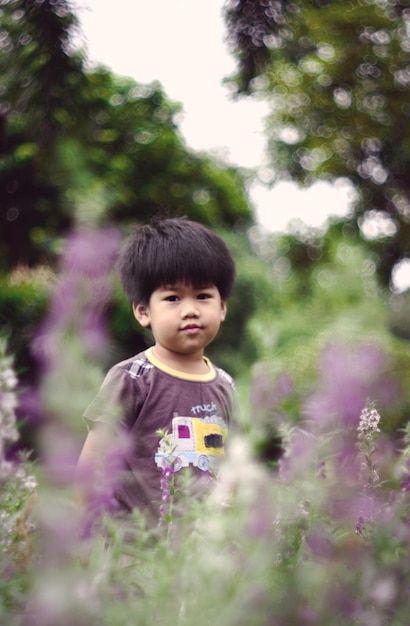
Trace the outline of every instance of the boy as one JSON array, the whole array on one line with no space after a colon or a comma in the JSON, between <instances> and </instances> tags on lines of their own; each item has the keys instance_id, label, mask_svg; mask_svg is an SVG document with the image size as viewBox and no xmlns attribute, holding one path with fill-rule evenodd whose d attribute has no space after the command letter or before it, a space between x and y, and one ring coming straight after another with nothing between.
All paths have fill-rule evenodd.
<instances>
[{"instance_id":1,"label":"boy","mask_svg":"<svg viewBox=\"0 0 410 626\"><path fill-rule=\"evenodd\" d=\"M108 373L100 391L85 413L85 418L91 427L79 459L79 476L96 481L97 470L108 466L113 457L114 441L126 443L119 457L119 471L113 485L114 504L120 514L138 508L152 525L159 522L162 504L167 496L164 492L164 475L174 474L184 467L188 467L199 477L215 472L224 450L224 443L234 404L234 383L227 373L213 365L204 355L204 350L215 338L227 313L226 302L231 292L235 275L235 263L226 245L221 238L201 224L182 218L174 218L155 221L137 228L120 253L117 268L121 283L136 319L143 327L151 329L155 344L147 350L112 367ZM157 431L168 433L161 439Z\"/></svg>"}]
</instances>

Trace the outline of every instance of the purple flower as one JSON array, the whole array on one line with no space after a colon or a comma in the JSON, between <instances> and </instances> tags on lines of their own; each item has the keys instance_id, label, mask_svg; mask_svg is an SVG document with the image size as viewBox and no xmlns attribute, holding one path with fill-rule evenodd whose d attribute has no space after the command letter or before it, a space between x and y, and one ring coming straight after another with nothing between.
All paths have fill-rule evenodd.
<instances>
[{"instance_id":1,"label":"purple flower","mask_svg":"<svg viewBox=\"0 0 410 626\"><path fill-rule=\"evenodd\" d=\"M317 467L318 475L321 479L326 479L327 474L326 473L326 461L322 460L318 463Z\"/></svg>"},{"instance_id":2,"label":"purple flower","mask_svg":"<svg viewBox=\"0 0 410 626\"><path fill-rule=\"evenodd\" d=\"M111 271L115 257L117 253L119 244L119 234L117 230L113 228L101 230L94 230L87 228L72 233L66 240L63 256L63 272L76 274L82 276L88 276L94 279L104 277Z\"/></svg>"},{"instance_id":3,"label":"purple flower","mask_svg":"<svg viewBox=\"0 0 410 626\"><path fill-rule=\"evenodd\" d=\"M162 471L162 474L160 482L161 495L160 516L158 525L162 525L166 521L170 522L171 520L173 498L178 487L178 482L176 478L176 471L172 460L165 465Z\"/></svg>"},{"instance_id":4,"label":"purple flower","mask_svg":"<svg viewBox=\"0 0 410 626\"><path fill-rule=\"evenodd\" d=\"M343 485L329 494L328 504L332 517L337 521L339 525L345 525L355 530L355 534L367 537L374 530L376 522L379 523L379 516L384 504L383 499L372 495L370 496L360 491L358 485Z\"/></svg>"},{"instance_id":5,"label":"purple flower","mask_svg":"<svg viewBox=\"0 0 410 626\"><path fill-rule=\"evenodd\" d=\"M408 474L406 478L402 481L401 480L400 486L401 490L406 492L410 492L410 474Z\"/></svg>"},{"instance_id":6,"label":"purple flower","mask_svg":"<svg viewBox=\"0 0 410 626\"><path fill-rule=\"evenodd\" d=\"M291 430L288 442L286 446L285 453L279 460L279 469L281 478L287 482L289 482L310 472L316 468L317 446L317 440L309 431L296 427Z\"/></svg>"},{"instance_id":7,"label":"purple flower","mask_svg":"<svg viewBox=\"0 0 410 626\"><path fill-rule=\"evenodd\" d=\"M121 478L124 468L124 459L130 444L123 436L115 441L110 449L106 452L103 463L96 465L91 464L77 471L77 484L79 485L84 507L83 519L81 521L80 535L83 540L91 536L93 528L98 525L105 513L112 513L118 510L119 504L115 494L117 486Z\"/></svg>"},{"instance_id":8,"label":"purple flower","mask_svg":"<svg viewBox=\"0 0 410 626\"><path fill-rule=\"evenodd\" d=\"M319 430L337 426L356 427L364 405L369 397L384 405L395 402L397 395L397 388L387 374L387 367L386 356L378 346L366 344L357 345L353 349L336 343L328 345L321 355L319 366L320 372L320 384L318 390L307 399L304 409L307 418L313 421Z\"/></svg>"},{"instance_id":9,"label":"purple flower","mask_svg":"<svg viewBox=\"0 0 410 626\"><path fill-rule=\"evenodd\" d=\"M282 420L280 412L281 403L293 394L293 384L291 379L287 374L282 373L275 379L268 368L264 366L258 368L253 379L250 392L250 401L252 406L256 409L269 412L270 416L281 422Z\"/></svg>"},{"instance_id":10,"label":"purple flower","mask_svg":"<svg viewBox=\"0 0 410 626\"><path fill-rule=\"evenodd\" d=\"M360 419L358 427L359 436L372 437L374 433L380 432L379 424L380 416L376 409L374 408L365 407L362 411L360 415Z\"/></svg>"},{"instance_id":11,"label":"purple flower","mask_svg":"<svg viewBox=\"0 0 410 626\"><path fill-rule=\"evenodd\" d=\"M111 228L104 230L85 230L72 233L67 239L62 259L62 270L51 301L47 317L41 326L33 343L33 351L41 364L46 371L55 365L61 354L63 340L69 335L76 336L93 356L98 357L106 347L105 321L102 314L110 296L111 290L109 276L113 268L116 254L119 247L120 240L118 231Z\"/></svg>"},{"instance_id":12,"label":"purple flower","mask_svg":"<svg viewBox=\"0 0 410 626\"><path fill-rule=\"evenodd\" d=\"M360 478L360 460L358 456L357 450L355 432L345 432L339 433L333 437L333 451L335 467L339 477L350 484L356 484Z\"/></svg>"},{"instance_id":13,"label":"purple flower","mask_svg":"<svg viewBox=\"0 0 410 626\"><path fill-rule=\"evenodd\" d=\"M315 558L319 558L328 559L332 557L333 553L333 545L328 534L326 532L324 528L319 528L317 529L313 529L306 535L305 540Z\"/></svg>"},{"instance_id":14,"label":"purple flower","mask_svg":"<svg viewBox=\"0 0 410 626\"><path fill-rule=\"evenodd\" d=\"M318 622L318 615L316 610L311 607L307 606L306 605L299 613L300 623L303 624L317 624Z\"/></svg>"},{"instance_id":15,"label":"purple flower","mask_svg":"<svg viewBox=\"0 0 410 626\"><path fill-rule=\"evenodd\" d=\"M89 311L85 316L79 328L79 333L83 341L88 353L96 357L104 354L108 346L105 320L99 311Z\"/></svg>"},{"instance_id":16,"label":"purple flower","mask_svg":"<svg viewBox=\"0 0 410 626\"><path fill-rule=\"evenodd\" d=\"M362 515L359 515L357 519L355 530L356 534L362 535L363 531L364 523L365 521Z\"/></svg>"}]
</instances>

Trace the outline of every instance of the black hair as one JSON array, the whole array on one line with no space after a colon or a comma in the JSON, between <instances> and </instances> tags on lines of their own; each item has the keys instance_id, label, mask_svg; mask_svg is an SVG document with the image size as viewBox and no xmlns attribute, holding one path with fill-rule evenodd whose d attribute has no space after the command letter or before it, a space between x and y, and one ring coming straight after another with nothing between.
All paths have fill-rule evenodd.
<instances>
[{"instance_id":1,"label":"black hair","mask_svg":"<svg viewBox=\"0 0 410 626\"><path fill-rule=\"evenodd\" d=\"M227 300L231 293L235 276L235 262L225 242L215 233L203 225L184 218L155 219L149 224L136 227L133 233L121 250L117 262L117 269L122 287L130 303L148 304L151 295L157 288L182 282L199 289L213 285L218 289L222 300Z\"/></svg>"}]
</instances>

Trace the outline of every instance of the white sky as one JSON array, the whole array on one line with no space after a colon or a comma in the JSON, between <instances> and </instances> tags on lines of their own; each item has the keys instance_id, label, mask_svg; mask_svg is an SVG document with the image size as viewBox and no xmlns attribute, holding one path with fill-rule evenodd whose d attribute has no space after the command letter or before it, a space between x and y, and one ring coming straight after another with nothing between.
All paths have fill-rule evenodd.
<instances>
[{"instance_id":1,"label":"white sky","mask_svg":"<svg viewBox=\"0 0 410 626\"><path fill-rule=\"evenodd\" d=\"M103 63L119 75L130 76L143 83L159 80L168 98L182 103L184 113L179 122L179 126L189 146L195 150L216 153L232 164L247 167L258 167L264 164L265 139L263 133L263 119L268 110L266 104L248 97L234 102L227 87L223 85L223 79L234 71L235 65L224 40L226 32L222 16L223 0L94 0L77 0L90 60ZM320 225L330 212L339 215L345 213L348 201L345 188L334 189L322 182L307 192L285 182L271 191L261 184L255 184L251 191L251 198L255 207L257 221L269 230L285 230L289 219L300 218L312 225Z\"/></svg>"},{"instance_id":2,"label":"white sky","mask_svg":"<svg viewBox=\"0 0 410 626\"><path fill-rule=\"evenodd\" d=\"M221 13L223 0L104 0L76 0L83 8L80 13L84 33L87 39L89 57L108 65L117 74L131 76L139 82L146 83L156 80L160 81L167 96L182 103L185 114L179 126L189 145L196 150L217 151L233 163L252 167L260 164L263 154L263 144L261 116L266 109L264 105L249 99L236 103L230 102L228 89L222 86L222 79L234 70L234 63L228 52L223 40L225 31Z\"/></svg>"}]
</instances>

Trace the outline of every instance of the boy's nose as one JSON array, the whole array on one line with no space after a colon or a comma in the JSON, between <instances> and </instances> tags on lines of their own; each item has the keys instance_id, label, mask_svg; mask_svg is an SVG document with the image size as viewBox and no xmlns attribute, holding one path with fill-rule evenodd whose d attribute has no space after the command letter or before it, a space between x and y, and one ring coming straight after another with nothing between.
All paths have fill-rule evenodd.
<instances>
[{"instance_id":1,"label":"boy's nose","mask_svg":"<svg viewBox=\"0 0 410 626\"><path fill-rule=\"evenodd\" d=\"M199 313L198 309L194 300L189 299L183 302L183 306L181 310L181 316L183 319L193 317L198 317Z\"/></svg>"}]
</instances>

